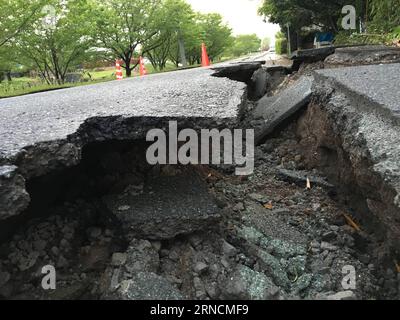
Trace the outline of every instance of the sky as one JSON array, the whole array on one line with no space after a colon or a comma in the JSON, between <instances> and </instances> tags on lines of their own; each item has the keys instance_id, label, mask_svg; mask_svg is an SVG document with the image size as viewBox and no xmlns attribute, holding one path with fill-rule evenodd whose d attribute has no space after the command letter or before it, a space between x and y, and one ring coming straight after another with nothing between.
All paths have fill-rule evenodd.
<instances>
[{"instance_id":1,"label":"sky","mask_svg":"<svg viewBox=\"0 0 400 320\"><path fill-rule=\"evenodd\" d=\"M235 35L242 34L250 34L255 33L262 39L266 37L270 37L273 40L276 33L280 28L276 25L264 22L262 17L257 15L257 10L263 0L187 0L192 6L195 11L199 11L203 13L210 13L214 12L219 13L224 17L225 22L227 22L232 29Z\"/></svg>"}]
</instances>

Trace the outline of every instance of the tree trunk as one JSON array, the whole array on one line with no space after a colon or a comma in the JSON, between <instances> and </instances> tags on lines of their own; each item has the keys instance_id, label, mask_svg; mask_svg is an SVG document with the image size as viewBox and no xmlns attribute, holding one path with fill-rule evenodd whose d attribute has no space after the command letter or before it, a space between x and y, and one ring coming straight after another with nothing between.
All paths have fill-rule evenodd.
<instances>
[{"instance_id":1,"label":"tree trunk","mask_svg":"<svg viewBox=\"0 0 400 320\"><path fill-rule=\"evenodd\" d=\"M125 63L126 75L128 78L132 76L132 70L130 66L131 66L131 61L130 56L129 58L125 58L124 61Z\"/></svg>"},{"instance_id":2,"label":"tree trunk","mask_svg":"<svg viewBox=\"0 0 400 320\"><path fill-rule=\"evenodd\" d=\"M10 83L12 81L11 72L12 71L7 71L6 74L7 79Z\"/></svg>"}]
</instances>

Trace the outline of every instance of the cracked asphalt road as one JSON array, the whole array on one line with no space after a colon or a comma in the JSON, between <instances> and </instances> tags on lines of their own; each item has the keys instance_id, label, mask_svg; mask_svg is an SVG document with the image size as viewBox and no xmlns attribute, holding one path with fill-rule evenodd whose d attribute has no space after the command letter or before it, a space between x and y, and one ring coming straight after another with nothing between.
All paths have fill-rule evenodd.
<instances>
[{"instance_id":1,"label":"cracked asphalt road","mask_svg":"<svg viewBox=\"0 0 400 320\"><path fill-rule=\"evenodd\" d=\"M389 112L391 116L400 118L400 93L399 89L400 77L400 64L385 64L381 65L361 66L343 68L331 69L317 71L317 73L325 77L333 80L338 84L348 89L354 93L362 96L377 103Z\"/></svg>"},{"instance_id":2,"label":"cracked asphalt road","mask_svg":"<svg viewBox=\"0 0 400 320\"><path fill-rule=\"evenodd\" d=\"M202 68L152 75L146 77L129 79L35 94L12 98L0 99L0 159L14 156L23 148L43 142L62 140L75 133L82 124L87 120L94 117L105 117L120 116L125 118L144 117L174 117L178 118L205 117L223 119L231 118L235 119L239 114L243 98L246 92L246 84L223 78L212 77L214 70Z\"/></svg>"}]
</instances>

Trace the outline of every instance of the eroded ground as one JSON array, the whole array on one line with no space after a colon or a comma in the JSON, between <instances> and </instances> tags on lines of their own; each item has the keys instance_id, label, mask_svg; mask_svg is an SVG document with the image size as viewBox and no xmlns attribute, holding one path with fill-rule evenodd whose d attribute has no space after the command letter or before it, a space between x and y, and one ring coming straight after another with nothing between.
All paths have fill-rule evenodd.
<instances>
[{"instance_id":1,"label":"eroded ground","mask_svg":"<svg viewBox=\"0 0 400 320\"><path fill-rule=\"evenodd\" d=\"M246 179L205 167L194 169L206 182L222 211L219 221L201 231L167 240L132 239L110 215L103 201L95 197L78 199L59 204L45 213L51 216L33 219L1 247L0 293L3 298L14 299L30 298L51 299L138 299L154 298L165 299L283 299L334 298L356 298L360 299L399 298L399 280L393 263L383 263L382 257L375 255L380 244L378 239L359 224L360 231L344 217L353 217L352 211L340 203L333 186L318 179L318 172L308 172L311 182L310 191L304 178L295 177L305 167L295 132L295 124L257 148L255 174ZM114 192L150 194L145 177L135 174L121 186L112 183L120 180L121 172L111 170L107 178ZM57 291L46 292L41 287L41 267L49 264L55 266L57 271ZM347 266L354 266L357 275L356 290L351 293L342 288L343 270ZM173 176L180 175L184 169L165 167L155 171L162 175ZM128 210L121 195L120 210ZM117 157L115 150L104 158ZM151 168L147 174L153 175L155 169Z\"/></svg>"},{"instance_id":2,"label":"eroded ground","mask_svg":"<svg viewBox=\"0 0 400 320\"><path fill-rule=\"evenodd\" d=\"M329 127L329 117L319 111L319 106L311 104L308 108L293 115L257 146L255 173L248 177L236 177L232 168L149 166L145 159L146 142L138 141L107 141L88 144L83 151L82 160L77 166L53 172L30 180L26 186L32 201L23 215L2 225L0 252L0 299L274 299L400 299L400 270L395 252L389 252L385 235L363 208L366 202L347 166L339 167L349 157L340 149L342 142ZM325 66L318 64L304 65L297 74L274 79L267 95L277 94L304 74ZM55 266L57 273L57 290L44 291L42 287L42 268L45 264ZM247 116L255 106L255 101L248 101ZM244 119L243 126L247 128L253 119ZM248 93L257 97L255 87ZM327 147L321 148L321 139Z\"/></svg>"}]
</instances>

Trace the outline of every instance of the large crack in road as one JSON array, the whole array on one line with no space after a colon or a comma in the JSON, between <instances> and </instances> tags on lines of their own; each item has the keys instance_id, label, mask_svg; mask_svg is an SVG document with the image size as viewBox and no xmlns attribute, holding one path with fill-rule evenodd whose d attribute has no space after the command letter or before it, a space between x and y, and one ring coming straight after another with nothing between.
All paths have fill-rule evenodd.
<instances>
[{"instance_id":1,"label":"large crack in road","mask_svg":"<svg viewBox=\"0 0 400 320\"><path fill-rule=\"evenodd\" d=\"M395 265L397 252L396 235L397 221L379 218L396 217L399 208L387 204L396 198L390 183L396 175L392 172L392 180L382 179L367 181L380 167L352 155L355 149L369 160L373 160L354 137L354 130L344 131L351 110L337 112L335 101L345 102L334 95L325 78L314 85L312 97L292 87L288 88L301 102L289 99L294 110L281 110L278 103L288 104L288 99L271 98L274 117L260 118L260 88L255 82L271 80L270 75L257 64L221 67L217 79L210 70L187 71L156 80L154 91L148 93L138 80L123 82L122 87L102 85L84 92L75 92L71 101L69 90L49 94L60 103L45 107L41 96L2 100L2 133L6 139L2 147L1 193L1 224L3 243L0 247L0 297L10 299L323 299L363 299L398 298L400 290ZM263 132L256 150L255 173L248 177L236 177L230 167L186 166L149 166L145 158L147 144L144 139L147 130L155 127L166 128L169 120L177 120L181 128L216 128L253 127ZM43 265L54 265L57 270L57 291L45 291L40 287ZM343 280L349 267L356 272L357 287L352 291L343 287ZM108 102L95 98L100 90L109 90L116 99L111 109ZM64 111L59 123L46 125L46 118L40 119L44 112L50 115ZM365 122L358 120L351 128L360 129ZM270 70L276 86L276 67ZM140 87L134 94L129 90L133 84ZM393 127L392 139L397 140L397 129ZM281 81L289 79L282 68ZM370 188L379 180L380 190ZM132 105L144 105L140 110L132 109ZM76 108L84 100L86 108ZM247 86L251 87L247 102ZM121 100L121 91L128 95ZM348 144L351 135L355 142ZM27 122L34 115L36 121ZM277 88L268 87L270 93Z\"/></svg>"}]
</instances>

